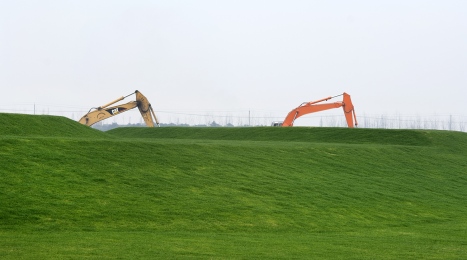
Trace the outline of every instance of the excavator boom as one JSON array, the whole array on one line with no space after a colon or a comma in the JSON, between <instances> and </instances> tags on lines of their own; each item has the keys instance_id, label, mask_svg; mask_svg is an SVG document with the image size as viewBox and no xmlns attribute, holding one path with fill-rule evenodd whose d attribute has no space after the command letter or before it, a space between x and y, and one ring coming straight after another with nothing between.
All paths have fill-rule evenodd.
<instances>
[{"instance_id":1,"label":"excavator boom","mask_svg":"<svg viewBox=\"0 0 467 260\"><path fill-rule=\"evenodd\" d=\"M115 100L97 108L93 108L78 121L81 123L90 126L98 122L114 116L132 109L138 107L139 110L145 122L148 127L154 127L154 120L159 127L159 122L153 110L151 105L145 96L137 90L131 94L124 97L121 97ZM132 94L136 94L136 101L132 101L127 103L110 107L108 107L124 99Z\"/></svg>"},{"instance_id":2,"label":"excavator boom","mask_svg":"<svg viewBox=\"0 0 467 260\"><path fill-rule=\"evenodd\" d=\"M159 124L158 120L153 110L151 105L145 96L140 93L142 92L136 91L136 99L138 104L138 108L147 126L152 127L154 127L154 122L155 121L159 126ZM153 117L154 119L154 121L153 122Z\"/></svg>"},{"instance_id":3,"label":"excavator boom","mask_svg":"<svg viewBox=\"0 0 467 260\"><path fill-rule=\"evenodd\" d=\"M351 100L350 95L344 92L342 95L343 97L343 101L339 102L319 104L321 102L326 101L334 97L329 97L315 101L302 103L302 104L288 113L281 126L293 126L294 121L298 118L302 116L307 114L326 110L336 108L343 107L345 117L349 128L351 128L358 125L353 105Z\"/></svg>"}]
</instances>

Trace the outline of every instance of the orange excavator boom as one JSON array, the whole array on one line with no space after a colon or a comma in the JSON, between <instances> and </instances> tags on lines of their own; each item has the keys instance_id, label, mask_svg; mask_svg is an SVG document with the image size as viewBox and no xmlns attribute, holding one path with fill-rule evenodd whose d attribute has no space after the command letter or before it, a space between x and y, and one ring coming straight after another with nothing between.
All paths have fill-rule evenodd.
<instances>
[{"instance_id":1,"label":"orange excavator boom","mask_svg":"<svg viewBox=\"0 0 467 260\"><path fill-rule=\"evenodd\" d=\"M326 110L336 108L342 107L344 112L348 127L351 128L358 125L355 113L354 107L351 100L350 95L344 92L343 94L331 97L324 98L316 101L306 102L303 103L299 106L288 113L281 126L293 126L294 121L298 118L302 116L307 114ZM343 96L343 101L339 102L327 103L320 103L329 100L338 96Z\"/></svg>"}]
</instances>

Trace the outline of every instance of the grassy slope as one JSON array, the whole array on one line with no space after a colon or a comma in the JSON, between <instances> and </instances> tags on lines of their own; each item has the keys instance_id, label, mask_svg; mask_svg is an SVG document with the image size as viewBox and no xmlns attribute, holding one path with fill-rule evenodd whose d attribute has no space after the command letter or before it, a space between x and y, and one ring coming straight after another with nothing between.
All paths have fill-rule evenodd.
<instances>
[{"instance_id":1,"label":"grassy slope","mask_svg":"<svg viewBox=\"0 0 467 260\"><path fill-rule=\"evenodd\" d=\"M273 141L296 142L330 143L353 144L382 144L405 145L427 145L431 143L426 133L408 130L362 129L332 128L320 128L290 127L286 128L268 127L240 128L222 128L224 129L203 127L186 129L182 127L163 127L156 131L146 128L116 128L107 132L119 137L160 139L165 138L179 139L224 140L255 141Z\"/></svg>"},{"instance_id":2,"label":"grassy slope","mask_svg":"<svg viewBox=\"0 0 467 260\"><path fill-rule=\"evenodd\" d=\"M69 137L78 138L76 137L90 138L107 137L107 135L99 131L80 124L65 117L44 115L40 116L34 116L23 114L12 114L0 113L0 137L6 137L10 136L17 137Z\"/></svg>"},{"instance_id":3,"label":"grassy slope","mask_svg":"<svg viewBox=\"0 0 467 260\"><path fill-rule=\"evenodd\" d=\"M80 130L72 135L81 138L70 138L65 130L49 131L51 138L36 138L43 135L39 124L15 138L1 126L0 133L9 133L7 137L0 137L0 254L8 258L57 258L103 258L140 258L197 256L203 258L215 257L236 258L292 257L376 259L415 258L433 259L462 258L467 255L466 235L467 195L467 135L457 132L327 128L122 128L99 134L72 122L69 131ZM53 129L59 129L66 120L53 123L51 118L33 117L23 122L39 121ZM11 124L18 128L25 128L12 119Z\"/></svg>"}]
</instances>

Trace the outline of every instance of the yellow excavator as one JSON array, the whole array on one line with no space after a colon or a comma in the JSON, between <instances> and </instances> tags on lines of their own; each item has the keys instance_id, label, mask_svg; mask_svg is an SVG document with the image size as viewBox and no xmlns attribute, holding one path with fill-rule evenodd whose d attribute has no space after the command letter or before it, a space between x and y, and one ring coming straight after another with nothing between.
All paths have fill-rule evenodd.
<instances>
[{"instance_id":1,"label":"yellow excavator","mask_svg":"<svg viewBox=\"0 0 467 260\"><path fill-rule=\"evenodd\" d=\"M155 114L151 105L145 96L137 90L135 92L128 95L124 97L123 96L109 103L99 107L95 108L91 108L88 113L83 116L79 121L82 124L90 126L98 122L114 116L132 109L138 107L139 110L145 122L148 127L154 127L154 120L158 126L160 126L159 122ZM134 94L136 94L136 101L132 101L127 103L110 107L112 105Z\"/></svg>"}]
</instances>

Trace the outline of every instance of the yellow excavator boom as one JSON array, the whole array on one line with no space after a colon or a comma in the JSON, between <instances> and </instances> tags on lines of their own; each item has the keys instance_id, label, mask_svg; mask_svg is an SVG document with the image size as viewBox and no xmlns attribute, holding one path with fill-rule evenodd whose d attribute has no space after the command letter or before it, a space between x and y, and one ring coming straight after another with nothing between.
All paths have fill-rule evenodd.
<instances>
[{"instance_id":1,"label":"yellow excavator boom","mask_svg":"<svg viewBox=\"0 0 467 260\"><path fill-rule=\"evenodd\" d=\"M79 121L82 125L83 124L90 126L98 122L114 116L132 109L138 107L139 110L145 122L148 127L154 127L154 120L159 127L159 122L153 110L151 105L145 96L137 90L131 94L124 97L123 96L117 99L102 106L95 108L91 108L89 112L82 117ZM132 101L127 103L110 107L112 105L120 101L133 94L136 94L136 101Z\"/></svg>"}]
</instances>

